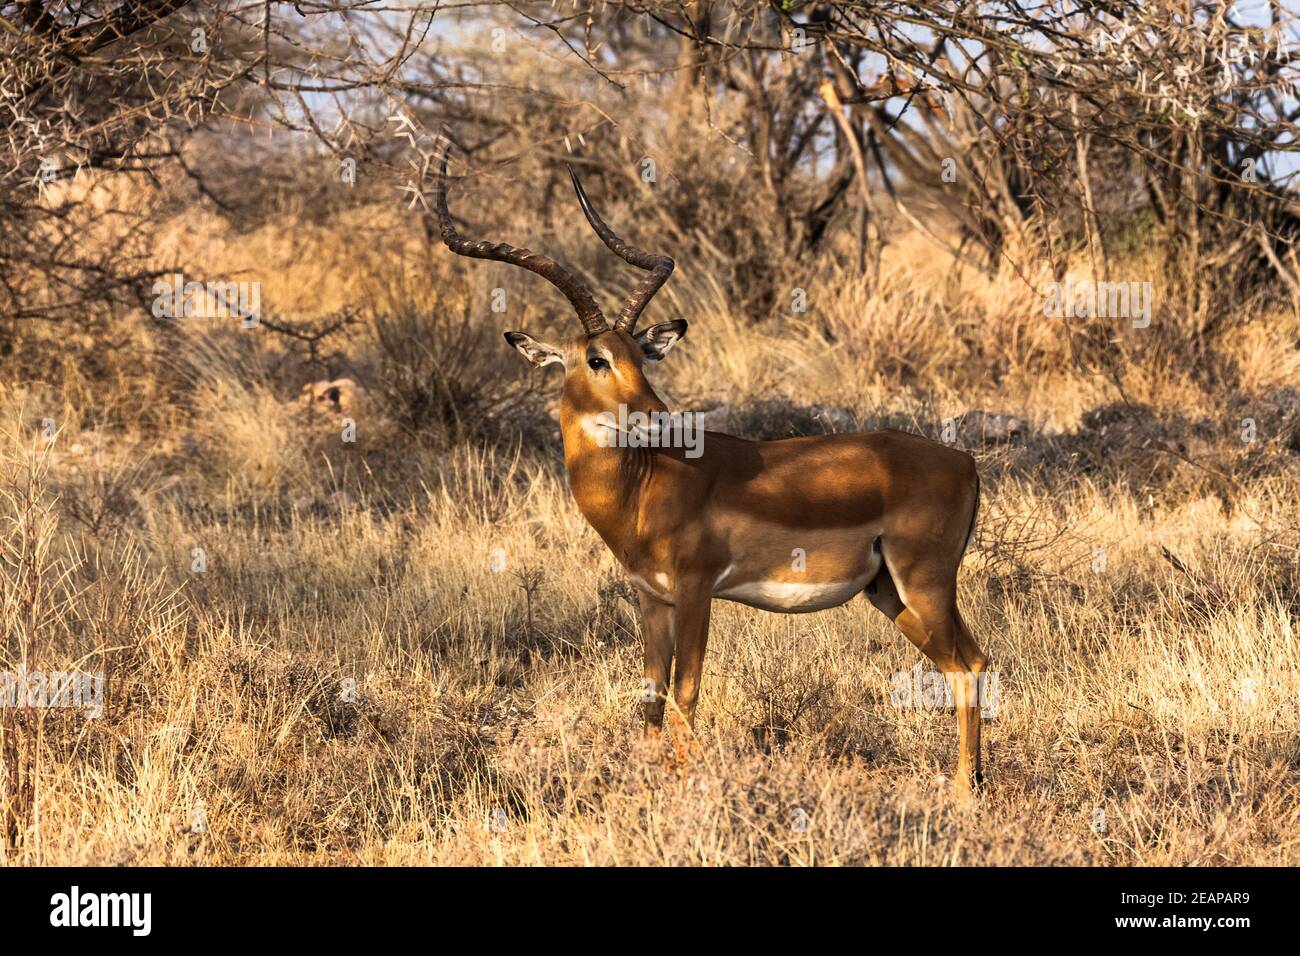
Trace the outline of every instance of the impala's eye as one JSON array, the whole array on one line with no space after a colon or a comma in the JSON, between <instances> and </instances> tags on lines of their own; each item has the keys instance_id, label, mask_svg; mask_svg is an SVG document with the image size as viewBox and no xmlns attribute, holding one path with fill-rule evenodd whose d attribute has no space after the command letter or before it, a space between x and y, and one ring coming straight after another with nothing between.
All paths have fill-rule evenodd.
<instances>
[{"instance_id":1,"label":"impala's eye","mask_svg":"<svg viewBox=\"0 0 1300 956\"><path fill-rule=\"evenodd\" d=\"M587 363L590 369L594 371L601 371L609 368L609 364L605 359L598 356L594 356L589 358Z\"/></svg>"}]
</instances>

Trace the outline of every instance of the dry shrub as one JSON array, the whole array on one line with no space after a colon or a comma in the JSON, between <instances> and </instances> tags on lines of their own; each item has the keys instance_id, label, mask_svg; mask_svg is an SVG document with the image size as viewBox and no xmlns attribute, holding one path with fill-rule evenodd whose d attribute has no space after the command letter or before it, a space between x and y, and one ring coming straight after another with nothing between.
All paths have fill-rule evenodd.
<instances>
[{"instance_id":1,"label":"dry shrub","mask_svg":"<svg viewBox=\"0 0 1300 956\"><path fill-rule=\"evenodd\" d=\"M220 482L232 482L241 494L263 497L305 487L311 480L304 436L294 419L291 411L264 388L257 386L245 387L236 382L224 381L199 388L194 397L196 412L191 441L194 453L205 460L207 472Z\"/></svg>"},{"instance_id":2,"label":"dry shrub","mask_svg":"<svg viewBox=\"0 0 1300 956\"><path fill-rule=\"evenodd\" d=\"M822 666L811 665L788 653L780 640L763 635L746 643L743 653L731 677L738 684L743 705L739 720L749 726L755 745L762 751L784 748L794 737L806 737L825 728L835 689L835 681Z\"/></svg>"},{"instance_id":3,"label":"dry shrub","mask_svg":"<svg viewBox=\"0 0 1300 956\"><path fill-rule=\"evenodd\" d=\"M509 364L501 337L474 315L466 299L458 308L443 299L415 300L408 290L390 290L386 304L373 310L370 320L375 356L374 383L387 409L410 440L440 444L495 437L512 418L518 416L529 392L519 385L517 369Z\"/></svg>"}]
</instances>

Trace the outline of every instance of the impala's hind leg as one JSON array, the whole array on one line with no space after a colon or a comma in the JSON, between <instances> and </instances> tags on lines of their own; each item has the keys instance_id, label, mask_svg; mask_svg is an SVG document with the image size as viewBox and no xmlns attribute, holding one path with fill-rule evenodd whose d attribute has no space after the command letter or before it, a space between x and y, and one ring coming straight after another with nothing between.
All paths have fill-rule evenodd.
<instances>
[{"instance_id":1,"label":"impala's hind leg","mask_svg":"<svg viewBox=\"0 0 1300 956\"><path fill-rule=\"evenodd\" d=\"M980 764L980 711L973 662L967 661L960 649L955 605L932 599L928 595L919 597L908 594L909 602L895 620L897 626L938 668L949 685L958 720L959 753L956 782L959 789L969 792Z\"/></svg>"},{"instance_id":2,"label":"impala's hind leg","mask_svg":"<svg viewBox=\"0 0 1300 956\"><path fill-rule=\"evenodd\" d=\"M958 721L959 753L956 782L961 792L968 793L981 772L979 677L988 661L975 643L958 612L955 597L955 575L925 573L923 568L912 566L905 580L914 582L899 589L890 569L885 567L867 589L867 595L874 605L893 620L902 633L934 663L950 686ZM894 570L907 574L895 563Z\"/></svg>"},{"instance_id":3,"label":"impala's hind leg","mask_svg":"<svg viewBox=\"0 0 1300 956\"><path fill-rule=\"evenodd\" d=\"M973 782L978 784L983 782L981 739L982 706L993 703L985 697L988 687L986 671L988 659L975 641L954 601L952 615L956 628L959 655L973 677L967 681L973 685L973 691L976 695L975 704L968 715L971 725L968 731L973 762L971 768Z\"/></svg>"}]
</instances>

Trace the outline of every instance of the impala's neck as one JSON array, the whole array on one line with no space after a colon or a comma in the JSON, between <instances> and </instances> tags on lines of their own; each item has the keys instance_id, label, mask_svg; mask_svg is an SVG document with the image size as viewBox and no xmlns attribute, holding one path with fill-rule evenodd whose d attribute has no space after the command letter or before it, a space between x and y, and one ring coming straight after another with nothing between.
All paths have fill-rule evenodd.
<instances>
[{"instance_id":1,"label":"impala's neck","mask_svg":"<svg viewBox=\"0 0 1300 956\"><path fill-rule=\"evenodd\" d=\"M635 413L649 414L669 409L647 384L644 389L618 403L598 402L566 391L561 403L560 414L567 473L572 494L585 517L617 554L642 531L639 503L642 490L655 471L656 450L651 447L628 447L627 432L621 428L630 418L635 422Z\"/></svg>"}]
</instances>

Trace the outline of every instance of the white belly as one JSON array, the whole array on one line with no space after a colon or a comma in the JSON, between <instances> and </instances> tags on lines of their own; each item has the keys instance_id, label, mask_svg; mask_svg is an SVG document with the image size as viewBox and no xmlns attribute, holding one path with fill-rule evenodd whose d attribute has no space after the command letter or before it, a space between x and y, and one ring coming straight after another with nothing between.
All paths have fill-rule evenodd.
<instances>
[{"instance_id":1,"label":"white belly","mask_svg":"<svg viewBox=\"0 0 1300 956\"><path fill-rule=\"evenodd\" d=\"M733 601L769 611L789 613L813 612L840 605L862 592L873 576L864 576L843 582L809 583L787 581L775 582L760 581L724 586L714 592L715 597Z\"/></svg>"},{"instance_id":2,"label":"white belly","mask_svg":"<svg viewBox=\"0 0 1300 956\"><path fill-rule=\"evenodd\" d=\"M870 546L880 531L872 526L823 534L810 542L808 533L781 529L779 535L768 528L761 544L762 553L780 555L782 559L759 563L752 559L760 546L755 544L741 561L727 566L716 578L713 591L715 597L775 612L794 613L818 611L843 604L864 590L881 569L882 555ZM783 565L786 554L794 555L794 548L803 560L802 565Z\"/></svg>"}]
</instances>

